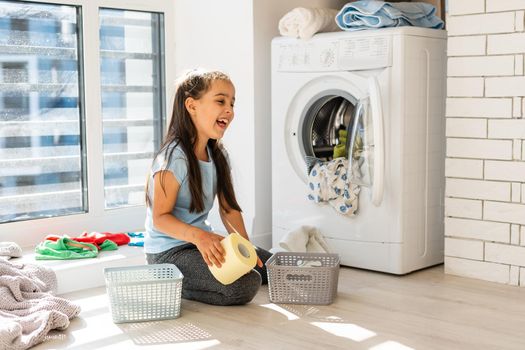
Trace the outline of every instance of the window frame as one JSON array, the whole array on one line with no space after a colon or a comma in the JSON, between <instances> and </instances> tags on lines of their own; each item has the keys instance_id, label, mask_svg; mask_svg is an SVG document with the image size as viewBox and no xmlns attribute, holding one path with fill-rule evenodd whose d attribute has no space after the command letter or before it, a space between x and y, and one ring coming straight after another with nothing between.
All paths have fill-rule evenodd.
<instances>
[{"instance_id":1,"label":"window frame","mask_svg":"<svg viewBox=\"0 0 525 350\"><path fill-rule=\"evenodd\" d=\"M131 10L162 13L164 17L164 32L160 34L164 41L164 76L162 80L164 95L163 102L166 113L163 123L168 124L172 109L170 102L174 93L174 37L175 32L174 13L174 2L162 0L20 0L20 2L69 5L81 7L80 24L81 29L79 45L79 56L84 65L79 75L81 88L85 95L79 101L84 103L81 128L85 130L80 134L84 136L82 152L86 157L87 166L83 170L87 175L88 212L84 213L4 223L0 223L0 241L13 241L22 246L33 246L42 240L48 234L67 234L71 236L79 235L84 231L117 232L128 232L143 230L146 211L145 205L106 209L104 194L103 135L101 96L99 18L99 8ZM146 174L144 174L144 185L146 180Z\"/></svg>"}]
</instances>

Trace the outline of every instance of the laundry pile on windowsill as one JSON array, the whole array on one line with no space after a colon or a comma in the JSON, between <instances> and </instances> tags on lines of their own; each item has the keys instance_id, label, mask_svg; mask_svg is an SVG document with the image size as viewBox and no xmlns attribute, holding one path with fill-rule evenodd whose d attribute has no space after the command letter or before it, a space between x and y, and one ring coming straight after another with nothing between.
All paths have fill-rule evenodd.
<instances>
[{"instance_id":1,"label":"laundry pile on windowsill","mask_svg":"<svg viewBox=\"0 0 525 350\"><path fill-rule=\"evenodd\" d=\"M119 246L124 245L143 246L143 233L139 232L121 233L99 232L83 232L80 236L72 238L66 235L50 235L46 236L44 241L38 244L35 249L35 259L40 260L64 260L93 258L97 257L101 251L106 251L117 250Z\"/></svg>"},{"instance_id":2,"label":"laundry pile on windowsill","mask_svg":"<svg viewBox=\"0 0 525 350\"><path fill-rule=\"evenodd\" d=\"M144 243L144 232L138 232L118 233L102 232L84 232L80 236L72 238L67 235L49 235L35 247L35 260L67 260L91 258L96 258L101 251L106 251L117 250L118 246L125 245L143 247ZM22 250L20 246L14 242L0 242L0 259L6 260L22 256Z\"/></svg>"},{"instance_id":3,"label":"laundry pile on windowsill","mask_svg":"<svg viewBox=\"0 0 525 350\"><path fill-rule=\"evenodd\" d=\"M435 7L429 4L421 2L408 2L392 3L383 1L367 0L348 2L342 9L314 8L297 7L285 14L279 22L279 30L281 35L304 39L309 39L317 33L340 31L352 31L390 27L413 26L440 29L444 28L444 22L435 15L436 11Z\"/></svg>"}]
</instances>

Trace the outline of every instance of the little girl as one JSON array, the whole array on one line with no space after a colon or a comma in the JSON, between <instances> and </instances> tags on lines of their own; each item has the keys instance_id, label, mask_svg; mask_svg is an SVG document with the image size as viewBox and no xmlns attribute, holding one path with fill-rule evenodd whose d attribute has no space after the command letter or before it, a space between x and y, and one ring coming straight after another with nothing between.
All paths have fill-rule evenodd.
<instances>
[{"instance_id":1,"label":"little girl","mask_svg":"<svg viewBox=\"0 0 525 350\"><path fill-rule=\"evenodd\" d=\"M177 86L172 116L166 138L154 158L146 189L147 216L145 226L146 230L144 246L148 264L169 263L175 264L184 275L182 297L216 305L238 305L250 302L256 294L261 284L267 283L266 269L263 265L272 254L257 247L258 261L255 268L230 285L223 285L213 277L208 266L213 265L220 267L224 260L224 251L220 243L224 237L213 232L212 228L206 220L217 194L221 219L228 231L236 231L248 239L241 212L233 187L227 155L220 141L234 116L235 89L228 76L218 71L193 70L184 75Z\"/></svg>"}]
</instances>

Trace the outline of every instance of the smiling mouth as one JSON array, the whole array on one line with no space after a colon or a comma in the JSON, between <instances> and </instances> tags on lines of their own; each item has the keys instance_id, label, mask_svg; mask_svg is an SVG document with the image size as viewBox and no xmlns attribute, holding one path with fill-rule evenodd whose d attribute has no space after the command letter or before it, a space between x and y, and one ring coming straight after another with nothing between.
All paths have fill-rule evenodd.
<instances>
[{"instance_id":1,"label":"smiling mouth","mask_svg":"<svg viewBox=\"0 0 525 350\"><path fill-rule=\"evenodd\" d=\"M228 123L225 119L219 119L218 121L217 119L217 124L222 128L227 128L225 127L229 124Z\"/></svg>"}]
</instances>

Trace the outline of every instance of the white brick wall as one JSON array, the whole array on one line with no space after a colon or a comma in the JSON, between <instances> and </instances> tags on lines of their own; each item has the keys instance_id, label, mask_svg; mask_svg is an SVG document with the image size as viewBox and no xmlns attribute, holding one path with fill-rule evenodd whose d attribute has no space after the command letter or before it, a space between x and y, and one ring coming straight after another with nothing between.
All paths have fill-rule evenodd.
<instances>
[{"instance_id":1,"label":"white brick wall","mask_svg":"<svg viewBox=\"0 0 525 350\"><path fill-rule=\"evenodd\" d=\"M487 52L489 55L498 54L521 53L525 52L525 33L512 33L514 34L489 35L487 39Z\"/></svg>"},{"instance_id":2,"label":"white brick wall","mask_svg":"<svg viewBox=\"0 0 525 350\"><path fill-rule=\"evenodd\" d=\"M471 119L455 118L451 118L447 121L446 130L446 134L448 137L485 138L487 134L487 123L486 119Z\"/></svg>"},{"instance_id":3,"label":"white brick wall","mask_svg":"<svg viewBox=\"0 0 525 350\"><path fill-rule=\"evenodd\" d=\"M486 160L484 165L484 169L485 179L495 180L510 181L523 181L525 178L525 162L507 161L492 161Z\"/></svg>"},{"instance_id":4,"label":"white brick wall","mask_svg":"<svg viewBox=\"0 0 525 350\"><path fill-rule=\"evenodd\" d=\"M507 118L511 118L513 109L512 107L513 99L509 98L448 98L446 102L446 117L474 117Z\"/></svg>"},{"instance_id":5,"label":"white brick wall","mask_svg":"<svg viewBox=\"0 0 525 350\"><path fill-rule=\"evenodd\" d=\"M471 178L475 178L479 179L483 177L483 160L476 160L456 158L447 158L445 164L445 176L448 177Z\"/></svg>"},{"instance_id":6,"label":"white brick wall","mask_svg":"<svg viewBox=\"0 0 525 350\"><path fill-rule=\"evenodd\" d=\"M511 265L524 266L525 264L525 247L515 246L511 245L507 245L496 243L491 243L487 242L485 245L485 261L487 261L505 264Z\"/></svg>"},{"instance_id":7,"label":"white brick wall","mask_svg":"<svg viewBox=\"0 0 525 350\"><path fill-rule=\"evenodd\" d=\"M510 201L511 197L511 185L506 182L487 181L479 180L472 180L448 178L446 181L446 196L475 199L483 199L501 201Z\"/></svg>"},{"instance_id":8,"label":"white brick wall","mask_svg":"<svg viewBox=\"0 0 525 350\"><path fill-rule=\"evenodd\" d=\"M508 203L491 201L484 201L483 206L483 218L490 221L507 222L519 224L525 224L525 205L523 204Z\"/></svg>"},{"instance_id":9,"label":"white brick wall","mask_svg":"<svg viewBox=\"0 0 525 350\"><path fill-rule=\"evenodd\" d=\"M447 255L449 256L482 261L484 253L483 241L449 238L445 238L445 248L447 251Z\"/></svg>"},{"instance_id":10,"label":"white brick wall","mask_svg":"<svg viewBox=\"0 0 525 350\"><path fill-rule=\"evenodd\" d=\"M512 159L512 150L513 144L511 140L499 140L477 139L464 139L447 137L447 156L450 157L476 158L493 159Z\"/></svg>"},{"instance_id":11,"label":"white brick wall","mask_svg":"<svg viewBox=\"0 0 525 350\"><path fill-rule=\"evenodd\" d=\"M524 67L523 55L515 55L515 75L522 75Z\"/></svg>"},{"instance_id":12,"label":"white brick wall","mask_svg":"<svg viewBox=\"0 0 525 350\"><path fill-rule=\"evenodd\" d=\"M470 35L506 33L514 32L515 24L515 12L503 12L501 13L457 16L450 15L447 19L447 29L449 36ZM463 0L449 0L449 6L452 7L452 3L460 2Z\"/></svg>"},{"instance_id":13,"label":"white brick wall","mask_svg":"<svg viewBox=\"0 0 525 350\"><path fill-rule=\"evenodd\" d=\"M525 77L521 76L517 76L513 77L503 77L487 78L485 82L485 95L488 97L500 97L525 96Z\"/></svg>"},{"instance_id":14,"label":"white brick wall","mask_svg":"<svg viewBox=\"0 0 525 350\"><path fill-rule=\"evenodd\" d=\"M504 55L502 56L492 56L470 57L453 57L448 59L448 76L513 76L514 74L514 62L515 60L513 55Z\"/></svg>"},{"instance_id":15,"label":"white brick wall","mask_svg":"<svg viewBox=\"0 0 525 350\"><path fill-rule=\"evenodd\" d=\"M487 12L494 12L512 10L521 10L525 8L524 0L486 0L486 4ZM451 1L449 0L449 3L458 2L462 2L465 0L455 0Z\"/></svg>"},{"instance_id":16,"label":"white brick wall","mask_svg":"<svg viewBox=\"0 0 525 350\"><path fill-rule=\"evenodd\" d=\"M510 230L511 224L507 223L492 222L488 221L455 218L451 217L447 217L445 220L445 233L447 237L454 237L476 239L487 241L506 243L510 243ZM525 228L521 232L522 236L525 238ZM525 246L525 239L522 241Z\"/></svg>"},{"instance_id":17,"label":"white brick wall","mask_svg":"<svg viewBox=\"0 0 525 350\"><path fill-rule=\"evenodd\" d=\"M485 13L485 0L463 0L461 1L454 1L450 2L448 11L449 15L473 14L474 13Z\"/></svg>"},{"instance_id":18,"label":"white brick wall","mask_svg":"<svg viewBox=\"0 0 525 350\"><path fill-rule=\"evenodd\" d=\"M465 78L447 78L447 96L452 97L482 97L484 94L484 78L472 78L469 77Z\"/></svg>"},{"instance_id":19,"label":"white brick wall","mask_svg":"<svg viewBox=\"0 0 525 350\"><path fill-rule=\"evenodd\" d=\"M487 41L486 36L460 36L458 37L449 37L447 43L447 52L449 56L467 56L484 55L486 52L486 43Z\"/></svg>"},{"instance_id":20,"label":"white brick wall","mask_svg":"<svg viewBox=\"0 0 525 350\"><path fill-rule=\"evenodd\" d=\"M479 261L445 256L445 273L462 276L486 280L489 281L501 283L509 283L510 267L509 265Z\"/></svg>"},{"instance_id":21,"label":"white brick wall","mask_svg":"<svg viewBox=\"0 0 525 350\"><path fill-rule=\"evenodd\" d=\"M445 198L445 216L458 217L463 218L482 219L482 201L476 200L470 200L454 198Z\"/></svg>"},{"instance_id":22,"label":"white brick wall","mask_svg":"<svg viewBox=\"0 0 525 350\"><path fill-rule=\"evenodd\" d=\"M525 139L525 119L512 119L510 120L489 120L488 123L489 128L488 137L498 139Z\"/></svg>"},{"instance_id":23,"label":"white brick wall","mask_svg":"<svg viewBox=\"0 0 525 350\"><path fill-rule=\"evenodd\" d=\"M447 122L446 128L447 146L445 169L446 182L445 203L445 269L447 273L514 285L525 286L525 71L525 0L448 0L447 30L449 35L447 51L448 65L446 114Z\"/></svg>"}]
</instances>

